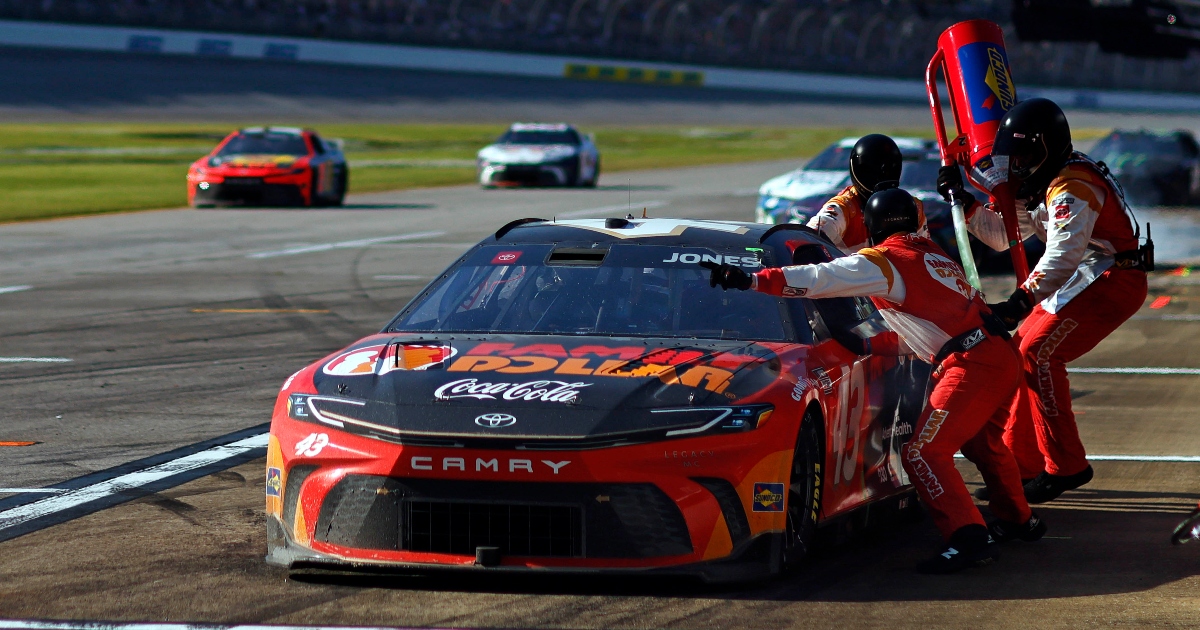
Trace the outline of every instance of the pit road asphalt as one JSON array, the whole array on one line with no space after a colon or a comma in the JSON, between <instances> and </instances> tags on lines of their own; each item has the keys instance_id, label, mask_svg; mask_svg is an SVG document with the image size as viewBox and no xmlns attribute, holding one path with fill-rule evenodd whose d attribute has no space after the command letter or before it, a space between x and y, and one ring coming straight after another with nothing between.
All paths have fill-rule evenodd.
<instances>
[{"instance_id":1,"label":"pit road asphalt","mask_svg":"<svg viewBox=\"0 0 1200 630\"><path fill-rule=\"evenodd\" d=\"M777 162L738 166L652 171L610 177L595 191L489 191L463 187L351 196L347 208L332 210L171 210L0 226L0 287L32 287L0 294L0 356L71 359L70 363L0 363L0 441L37 441L33 447L0 447L0 487L42 487L265 422L282 380L302 366L380 328L422 286L472 243L514 218L637 214L751 220L756 186L794 164ZM0 543L0 617L90 620L589 628L972 627L1191 626L1200 618L1200 544L1171 548L1168 533L1200 496L1200 463L1096 462L1096 481L1039 510L1051 526L1048 538L1036 544L1009 543L998 565L953 577L917 576L910 568L938 543L929 520L870 532L818 556L798 573L774 582L740 587L711 587L666 580L560 579L443 575L384 578L288 575L264 564L263 463L257 460L123 505ZM1084 441L1095 454L1200 455L1196 412L1200 383L1190 375L1077 374L1071 379ZM1195 341L1200 324L1200 277L1157 273L1150 297L1172 297L1164 308L1145 309L1076 365L1200 367ZM993 297L1006 295L1010 283L994 278L988 285ZM970 483L979 477L962 466Z\"/></svg>"}]
</instances>

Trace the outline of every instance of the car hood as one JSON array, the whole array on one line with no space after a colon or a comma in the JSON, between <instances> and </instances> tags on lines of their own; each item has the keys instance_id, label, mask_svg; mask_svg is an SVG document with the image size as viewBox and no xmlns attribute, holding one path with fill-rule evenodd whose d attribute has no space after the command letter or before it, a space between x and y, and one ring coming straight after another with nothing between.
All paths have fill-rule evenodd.
<instances>
[{"instance_id":1,"label":"car hood","mask_svg":"<svg viewBox=\"0 0 1200 630\"><path fill-rule=\"evenodd\" d=\"M237 154L233 155L225 155L218 157L210 158L209 164L214 168L288 168L294 165L303 156L264 154Z\"/></svg>"},{"instance_id":2,"label":"car hood","mask_svg":"<svg viewBox=\"0 0 1200 630\"><path fill-rule=\"evenodd\" d=\"M618 439L633 435L696 428L709 423L732 405L755 395L778 379L781 363L776 353L786 345L735 341L495 335L445 337L381 335L363 341L321 362L313 377L318 394L308 405L326 423L346 422L346 430L363 430L383 436L405 436L548 439Z\"/></svg>"},{"instance_id":3,"label":"car hood","mask_svg":"<svg viewBox=\"0 0 1200 630\"><path fill-rule=\"evenodd\" d=\"M566 159L578 153L578 147L565 144L541 145L496 144L490 145L479 151L478 157L489 162L504 164L533 164Z\"/></svg>"},{"instance_id":4,"label":"car hood","mask_svg":"<svg viewBox=\"0 0 1200 630\"><path fill-rule=\"evenodd\" d=\"M769 180L760 187L760 195L790 199L802 199L821 194L832 195L849 183L849 175L844 171L806 170L800 169Z\"/></svg>"}]
</instances>

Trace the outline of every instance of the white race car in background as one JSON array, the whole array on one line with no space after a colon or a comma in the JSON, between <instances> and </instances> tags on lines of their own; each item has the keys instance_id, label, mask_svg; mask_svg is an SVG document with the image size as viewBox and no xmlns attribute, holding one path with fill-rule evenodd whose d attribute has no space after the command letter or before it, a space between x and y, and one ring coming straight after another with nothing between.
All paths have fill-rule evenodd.
<instances>
[{"instance_id":1,"label":"white race car in background","mask_svg":"<svg viewBox=\"0 0 1200 630\"><path fill-rule=\"evenodd\" d=\"M600 157L591 134L581 134L571 126L563 123L516 123L493 144L481 149L476 157L480 185L487 187L531 185L529 186L582 186L593 187L597 186L600 169Z\"/></svg>"}]
</instances>

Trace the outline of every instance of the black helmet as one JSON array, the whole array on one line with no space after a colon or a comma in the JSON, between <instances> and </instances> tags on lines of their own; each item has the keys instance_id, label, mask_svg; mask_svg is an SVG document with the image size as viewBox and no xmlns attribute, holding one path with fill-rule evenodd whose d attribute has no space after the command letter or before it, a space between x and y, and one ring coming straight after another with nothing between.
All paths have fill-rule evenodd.
<instances>
[{"instance_id":1,"label":"black helmet","mask_svg":"<svg viewBox=\"0 0 1200 630\"><path fill-rule=\"evenodd\" d=\"M1069 158L1073 150L1069 126L1062 110L1052 101L1042 98L1033 98L1019 103L1009 110L1002 120L992 148L993 157L1009 157L1009 179L1016 188L1016 197L1021 198L1031 198L1042 193Z\"/></svg>"},{"instance_id":2,"label":"black helmet","mask_svg":"<svg viewBox=\"0 0 1200 630\"><path fill-rule=\"evenodd\" d=\"M895 142L888 136L880 134L870 134L859 139L852 149L849 161L849 169L852 181L857 191L862 197L867 198L884 183L891 182L896 186L901 176L903 157Z\"/></svg>"},{"instance_id":3,"label":"black helmet","mask_svg":"<svg viewBox=\"0 0 1200 630\"><path fill-rule=\"evenodd\" d=\"M872 245L878 244L888 237L897 233L914 233L920 228L918 209L915 201L909 193L900 188L891 188L875 192L866 203L863 210L864 220Z\"/></svg>"}]
</instances>

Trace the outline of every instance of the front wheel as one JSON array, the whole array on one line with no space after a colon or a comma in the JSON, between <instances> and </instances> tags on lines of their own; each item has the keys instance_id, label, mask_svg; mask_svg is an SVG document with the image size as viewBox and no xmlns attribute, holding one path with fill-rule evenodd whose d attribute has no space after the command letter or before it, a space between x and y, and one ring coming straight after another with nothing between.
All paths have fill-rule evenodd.
<instances>
[{"instance_id":1,"label":"front wheel","mask_svg":"<svg viewBox=\"0 0 1200 630\"><path fill-rule=\"evenodd\" d=\"M814 408L809 408L803 419L794 453L788 493L786 527L782 561L784 570L793 569L811 552L820 508L820 493L822 481L822 463L824 458L823 429L819 412Z\"/></svg>"}]
</instances>

